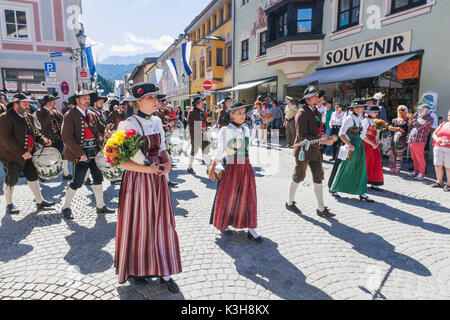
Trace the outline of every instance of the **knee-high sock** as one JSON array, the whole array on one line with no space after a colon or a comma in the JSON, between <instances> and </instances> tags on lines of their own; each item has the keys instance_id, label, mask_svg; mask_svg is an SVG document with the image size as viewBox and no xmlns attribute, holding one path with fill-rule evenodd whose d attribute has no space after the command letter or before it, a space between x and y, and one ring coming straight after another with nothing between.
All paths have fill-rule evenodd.
<instances>
[{"instance_id":1,"label":"knee-high sock","mask_svg":"<svg viewBox=\"0 0 450 320\"><path fill-rule=\"evenodd\" d=\"M9 205L13 203L12 200L13 193L14 187L6 186L8 185L4 184L4 189L3 187L4 192L6 205Z\"/></svg>"},{"instance_id":2,"label":"knee-high sock","mask_svg":"<svg viewBox=\"0 0 450 320\"><path fill-rule=\"evenodd\" d=\"M288 205L292 205L294 201L295 197L295 195L300 184L296 183L293 181L292 180L290 188L289 197Z\"/></svg>"},{"instance_id":3,"label":"knee-high sock","mask_svg":"<svg viewBox=\"0 0 450 320\"><path fill-rule=\"evenodd\" d=\"M68 186L67 185L65 199L63 209L66 209L70 208L71 204L72 201L76 193L76 190L74 190Z\"/></svg>"},{"instance_id":4,"label":"knee-high sock","mask_svg":"<svg viewBox=\"0 0 450 320\"><path fill-rule=\"evenodd\" d=\"M94 196L95 194L97 208L101 209L102 208L104 207L103 192L103 185L94 185L93 188Z\"/></svg>"},{"instance_id":5,"label":"knee-high sock","mask_svg":"<svg viewBox=\"0 0 450 320\"><path fill-rule=\"evenodd\" d=\"M69 176L69 165L67 160L64 160L63 163L63 175L65 176Z\"/></svg>"},{"instance_id":6,"label":"knee-high sock","mask_svg":"<svg viewBox=\"0 0 450 320\"><path fill-rule=\"evenodd\" d=\"M315 182L314 186L314 190L316 197L318 205L318 209L321 211L324 211L325 209L323 197L323 184L316 184Z\"/></svg>"},{"instance_id":7,"label":"knee-high sock","mask_svg":"<svg viewBox=\"0 0 450 320\"><path fill-rule=\"evenodd\" d=\"M41 193L40 186L38 181L30 182L28 180L28 185L32 192L36 200L37 205L38 204L41 204L43 201L42 195Z\"/></svg>"}]
</instances>

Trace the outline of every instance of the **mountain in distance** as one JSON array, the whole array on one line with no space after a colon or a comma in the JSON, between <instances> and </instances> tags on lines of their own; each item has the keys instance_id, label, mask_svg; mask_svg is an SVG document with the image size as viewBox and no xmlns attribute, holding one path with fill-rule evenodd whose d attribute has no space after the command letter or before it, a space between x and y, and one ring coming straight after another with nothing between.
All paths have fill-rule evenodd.
<instances>
[{"instance_id":1,"label":"mountain in distance","mask_svg":"<svg viewBox=\"0 0 450 320\"><path fill-rule=\"evenodd\" d=\"M147 53L138 55L130 56L111 56L107 58L100 62L98 63L103 64L120 65L141 64L144 58L149 57L158 57L163 53L161 52L155 52L151 53Z\"/></svg>"},{"instance_id":2,"label":"mountain in distance","mask_svg":"<svg viewBox=\"0 0 450 320\"><path fill-rule=\"evenodd\" d=\"M128 74L133 72L133 71L138 64L98 64L96 67L97 70L97 74L101 76L107 80L112 81L119 80L123 80L123 77Z\"/></svg>"}]
</instances>

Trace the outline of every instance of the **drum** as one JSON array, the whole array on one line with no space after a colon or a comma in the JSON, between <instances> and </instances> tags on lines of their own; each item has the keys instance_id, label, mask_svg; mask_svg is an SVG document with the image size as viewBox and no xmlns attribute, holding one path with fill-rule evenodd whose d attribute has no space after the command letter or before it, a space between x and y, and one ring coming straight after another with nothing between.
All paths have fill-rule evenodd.
<instances>
[{"instance_id":1,"label":"drum","mask_svg":"<svg viewBox=\"0 0 450 320\"><path fill-rule=\"evenodd\" d=\"M56 148L46 147L35 152L32 158L32 162L37 171L39 177L44 180L51 180L56 178L63 173L63 159L61 154Z\"/></svg>"},{"instance_id":2,"label":"drum","mask_svg":"<svg viewBox=\"0 0 450 320\"><path fill-rule=\"evenodd\" d=\"M173 134L172 136L172 134L168 136L166 134L166 138L167 146L171 155L175 156L179 156L181 154L183 146L183 141L180 135Z\"/></svg>"},{"instance_id":3,"label":"drum","mask_svg":"<svg viewBox=\"0 0 450 320\"><path fill-rule=\"evenodd\" d=\"M104 156L103 152L99 152L96 157L95 160L97 166L101 172L105 179L109 180L111 182L118 182L122 180L122 175L123 177L124 170L117 168L112 167L107 161L106 157Z\"/></svg>"}]
</instances>

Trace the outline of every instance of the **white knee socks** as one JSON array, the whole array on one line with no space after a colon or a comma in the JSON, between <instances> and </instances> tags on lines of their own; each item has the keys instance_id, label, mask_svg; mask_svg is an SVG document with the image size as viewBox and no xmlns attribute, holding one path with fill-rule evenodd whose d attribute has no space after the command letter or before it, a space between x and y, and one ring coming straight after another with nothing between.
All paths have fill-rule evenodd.
<instances>
[{"instance_id":1,"label":"white knee socks","mask_svg":"<svg viewBox=\"0 0 450 320\"><path fill-rule=\"evenodd\" d=\"M14 187L10 187L5 184L4 185L4 189L3 187L4 192L6 205L9 205L13 203L12 200L12 198Z\"/></svg>"},{"instance_id":2,"label":"white knee socks","mask_svg":"<svg viewBox=\"0 0 450 320\"><path fill-rule=\"evenodd\" d=\"M41 204L43 201L42 195L41 193L40 186L38 181L30 182L28 180L28 185L32 192L36 200L37 205L38 204Z\"/></svg>"},{"instance_id":3,"label":"white knee socks","mask_svg":"<svg viewBox=\"0 0 450 320\"><path fill-rule=\"evenodd\" d=\"M323 195L323 184L318 184L314 183L314 190L316 197L318 205L318 209L321 211L324 211L325 209Z\"/></svg>"},{"instance_id":4,"label":"white knee socks","mask_svg":"<svg viewBox=\"0 0 450 320\"><path fill-rule=\"evenodd\" d=\"M295 195L300 184L296 183L292 181L291 184L289 194L289 198L288 205L292 205L294 201L295 197Z\"/></svg>"},{"instance_id":5,"label":"white knee socks","mask_svg":"<svg viewBox=\"0 0 450 320\"><path fill-rule=\"evenodd\" d=\"M104 206L103 191L103 185L95 185L93 186L93 190L96 200L96 204L98 209L102 209L105 205Z\"/></svg>"},{"instance_id":6,"label":"white knee socks","mask_svg":"<svg viewBox=\"0 0 450 320\"><path fill-rule=\"evenodd\" d=\"M68 186L67 185L65 199L63 209L66 209L70 208L71 204L72 201L76 193L76 190L74 190Z\"/></svg>"}]
</instances>

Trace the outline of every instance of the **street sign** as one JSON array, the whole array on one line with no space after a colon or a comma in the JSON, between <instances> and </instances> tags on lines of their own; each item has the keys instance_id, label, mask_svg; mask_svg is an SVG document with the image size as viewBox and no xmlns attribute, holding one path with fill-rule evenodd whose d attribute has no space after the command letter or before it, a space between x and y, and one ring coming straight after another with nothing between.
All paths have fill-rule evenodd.
<instances>
[{"instance_id":1,"label":"street sign","mask_svg":"<svg viewBox=\"0 0 450 320\"><path fill-rule=\"evenodd\" d=\"M45 65L45 72L54 72L55 74L56 70L56 63L52 62L46 62Z\"/></svg>"},{"instance_id":2,"label":"street sign","mask_svg":"<svg viewBox=\"0 0 450 320\"><path fill-rule=\"evenodd\" d=\"M78 80L81 82L85 83L89 83L90 81L89 73L87 68L78 68Z\"/></svg>"},{"instance_id":3,"label":"street sign","mask_svg":"<svg viewBox=\"0 0 450 320\"><path fill-rule=\"evenodd\" d=\"M203 84L203 85L204 90L208 90L207 91L212 89L213 85L211 81L205 81Z\"/></svg>"},{"instance_id":4,"label":"street sign","mask_svg":"<svg viewBox=\"0 0 450 320\"><path fill-rule=\"evenodd\" d=\"M60 57L62 56L62 52L52 52L54 53L50 53L50 56L51 58Z\"/></svg>"},{"instance_id":5,"label":"street sign","mask_svg":"<svg viewBox=\"0 0 450 320\"><path fill-rule=\"evenodd\" d=\"M41 82L41 86L45 87L46 88L56 88L54 89L58 88L58 84L59 86L58 82Z\"/></svg>"},{"instance_id":6,"label":"street sign","mask_svg":"<svg viewBox=\"0 0 450 320\"><path fill-rule=\"evenodd\" d=\"M49 78L55 78L56 80L56 72L45 72L45 75L46 79Z\"/></svg>"},{"instance_id":7,"label":"street sign","mask_svg":"<svg viewBox=\"0 0 450 320\"><path fill-rule=\"evenodd\" d=\"M65 81L64 80L61 84L60 88L63 95L68 95L70 90L69 84Z\"/></svg>"}]
</instances>

